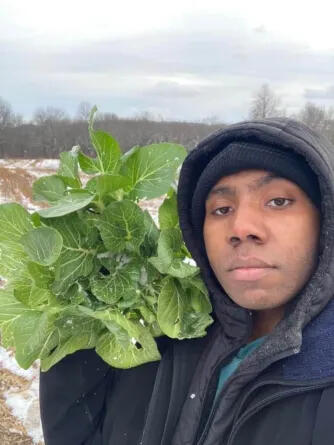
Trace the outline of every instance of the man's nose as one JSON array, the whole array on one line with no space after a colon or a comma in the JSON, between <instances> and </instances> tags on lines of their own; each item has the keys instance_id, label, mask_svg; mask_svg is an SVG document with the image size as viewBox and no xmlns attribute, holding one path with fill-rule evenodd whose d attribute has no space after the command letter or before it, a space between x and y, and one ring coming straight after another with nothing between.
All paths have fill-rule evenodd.
<instances>
[{"instance_id":1,"label":"man's nose","mask_svg":"<svg viewBox=\"0 0 334 445\"><path fill-rule=\"evenodd\" d=\"M242 205L235 209L230 218L230 225L228 233L228 242L234 246L246 241L253 242L257 244L261 244L265 242L267 235L267 233L263 219L263 216L259 210L250 205Z\"/></svg>"}]
</instances>

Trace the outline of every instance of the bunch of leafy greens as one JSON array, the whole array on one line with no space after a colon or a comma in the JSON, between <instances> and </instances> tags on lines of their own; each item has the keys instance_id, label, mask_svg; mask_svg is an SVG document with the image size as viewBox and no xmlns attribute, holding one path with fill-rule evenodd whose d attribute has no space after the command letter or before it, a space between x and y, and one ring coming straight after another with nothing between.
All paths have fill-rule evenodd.
<instances>
[{"instance_id":1,"label":"bunch of leafy greens","mask_svg":"<svg viewBox=\"0 0 334 445\"><path fill-rule=\"evenodd\" d=\"M6 347L14 347L18 364L26 370L36 359L40 359L42 370L47 370L67 355L81 349L95 348L97 353L113 367L128 368L159 359L160 355L154 338L163 335L179 339L193 338L205 335L205 330L212 321L210 316L211 308L206 289L199 275L198 268L192 265L179 228L174 184L178 168L184 159L186 152L181 145L163 143L135 148L123 155L117 142L109 133L93 129L94 107L90 117L89 132L97 157L92 159L76 148L60 154L60 165L57 174L39 178L33 185L34 201L46 201L50 206L32 214L16 203L0 205L0 275L8 282L0 292L0 324L2 344ZM159 209L159 229L147 211L143 211L138 204L140 200L156 198L167 195ZM79 167L83 172L92 176L84 187L79 176Z\"/></svg>"}]
</instances>

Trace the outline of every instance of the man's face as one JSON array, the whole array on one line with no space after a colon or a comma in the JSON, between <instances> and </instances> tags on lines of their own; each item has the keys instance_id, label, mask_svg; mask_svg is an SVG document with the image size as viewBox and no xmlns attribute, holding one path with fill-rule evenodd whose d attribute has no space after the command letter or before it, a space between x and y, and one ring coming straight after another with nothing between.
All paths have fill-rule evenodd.
<instances>
[{"instance_id":1,"label":"man's face","mask_svg":"<svg viewBox=\"0 0 334 445\"><path fill-rule=\"evenodd\" d=\"M298 293L313 273L318 255L318 245L320 226L320 217L318 211L300 187L287 179L279 178L264 170L247 170L224 177L213 187L207 198L204 226L204 240L209 262L220 284L235 303L245 308L256 310L270 309L282 306Z\"/></svg>"}]
</instances>

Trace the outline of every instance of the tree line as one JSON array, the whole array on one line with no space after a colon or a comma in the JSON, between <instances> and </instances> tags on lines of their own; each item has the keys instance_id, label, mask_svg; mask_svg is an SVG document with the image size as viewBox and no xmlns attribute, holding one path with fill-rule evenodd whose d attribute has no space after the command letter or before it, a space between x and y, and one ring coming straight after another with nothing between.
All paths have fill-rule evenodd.
<instances>
[{"instance_id":1,"label":"tree line","mask_svg":"<svg viewBox=\"0 0 334 445\"><path fill-rule=\"evenodd\" d=\"M91 106L87 103L80 103L76 117L70 118L65 111L54 107L39 108L35 112L30 122L24 122L22 118L13 112L9 103L0 98L0 158L58 158L60 152L71 149L74 145L79 145L88 154L92 154L93 150L90 145L88 130L88 119ZM189 149L193 147L202 139L216 129L221 128L224 124L201 122L197 123L165 121L146 112L131 118L122 118L113 113L97 113L94 126L109 132L116 138L124 152L137 145L143 146L148 144L166 141L180 143Z\"/></svg>"},{"instance_id":2,"label":"tree line","mask_svg":"<svg viewBox=\"0 0 334 445\"><path fill-rule=\"evenodd\" d=\"M76 116L70 117L64 110L54 107L38 108L30 121L24 121L23 117L13 111L11 105L0 97L0 158L58 158L60 151L69 150L72 146L78 145L88 154L92 154L92 149L90 145L87 124L90 110L92 106L86 102L79 104ZM209 134L227 124L219 121L212 117L201 122L165 121L160 117L154 116L148 112L144 112L132 118L122 118L113 113L98 113L95 122L95 126L111 133L118 141L124 152L136 145L142 146L153 143L166 141L180 143L190 150L201 140ZM299 112L289 116L305 123L326 136L334 143L334 110L308 102ZM280 97L275 94L268 84L264 84L255 94L252 100L248 116L253 119L282 116L288 116L287 112L281 105Z\"/></svg>"}]
</instances>

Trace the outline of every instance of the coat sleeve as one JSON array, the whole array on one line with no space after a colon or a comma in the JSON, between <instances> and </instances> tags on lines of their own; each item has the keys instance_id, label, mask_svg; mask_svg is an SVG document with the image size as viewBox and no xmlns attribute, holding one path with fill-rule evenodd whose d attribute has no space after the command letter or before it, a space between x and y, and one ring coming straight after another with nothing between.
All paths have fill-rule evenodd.
<instances>
[{"instance_id":1,"label":"coat sleeve","mask_svg":"<svg viewBox=\"0 0 334 445\"><path fill-rule=\"evenodd\" d=\"M98 356L94 349L89 350L81 350L66 357L46 372L40 372L40 402L41 418L45 445L102 445L101 432L104 415L104 408L106 395L114 377L114 370Z\"/></svg>"}]
</instances>

